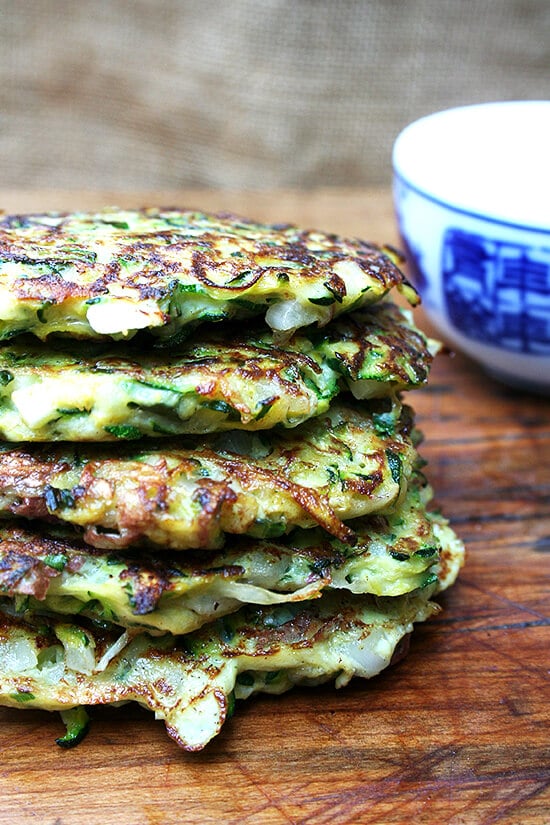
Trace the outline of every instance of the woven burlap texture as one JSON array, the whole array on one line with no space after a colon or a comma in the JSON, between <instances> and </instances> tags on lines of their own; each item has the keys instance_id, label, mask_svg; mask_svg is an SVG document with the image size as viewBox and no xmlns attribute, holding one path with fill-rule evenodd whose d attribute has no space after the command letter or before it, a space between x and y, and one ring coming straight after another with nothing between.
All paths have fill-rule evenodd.
<instances>
[{"instance_id":1,"label":"woven burlap texture","mask_svg":"<svg viewBox=\"0 0 550 825\"><path fill-rule=\"evenodd\" d=\"M550 97L550 3L545 0L359 0L295 2L288 0L78 0L6 0L0 3L0 163L2 186L131 189L206 186L255 189L275 187L333 185L388 185L392 143L401 128L416 117L448 106L494 99Z\"/></svg>"}]
</instances>

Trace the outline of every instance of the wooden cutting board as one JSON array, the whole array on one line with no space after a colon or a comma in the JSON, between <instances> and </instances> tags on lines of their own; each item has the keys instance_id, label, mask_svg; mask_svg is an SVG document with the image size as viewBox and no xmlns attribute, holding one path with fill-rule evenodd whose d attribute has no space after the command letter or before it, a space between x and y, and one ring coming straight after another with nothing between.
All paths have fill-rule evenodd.
<instances>
[{"instance_id":1,"label":"wooden cutting board","mask_svg":"<svg viewBox=\"0 0 550 825\"><path fill-rule=\"evenodd\" d=\"M221 735L200 754L181 753L150 714L138 708L96 709L90 734L76 750L62 751L52 741L63 731L56 715L0 709L0 823L39 823L46 825L156 825L162 823L331 823L451 823L455 825L542 825L550 822L548 719L548 596L550 537L550 401L500 387L461 355L439 356L427 389L409 395L426 438L422 449L437 501L469 548L467 563L456 586L440 599L444 612L416 630L408 657L373 681L354 683L346 689L297 690L278 698L265 697L241 704ZM288 220L396 243L389 193L327 191L306 193L44 193L0 193L0 204L6 211L159 203L234 210L269 220ZM419 311L418 322L428 327Z\"/></svg>"}]
</instances>

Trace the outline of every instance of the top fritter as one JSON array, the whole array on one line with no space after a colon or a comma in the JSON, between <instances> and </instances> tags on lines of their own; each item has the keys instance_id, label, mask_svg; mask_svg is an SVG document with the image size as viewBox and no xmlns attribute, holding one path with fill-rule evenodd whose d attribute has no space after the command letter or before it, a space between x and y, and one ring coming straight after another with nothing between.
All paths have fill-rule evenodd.
<instances>
[{"instance_id":1,"label":"top fritter","mask_svg":"<svg viewBox=\"0 0 550 825\"><path fill-rule=\"evenodd\" d=\"M395 253L363 242L287 225L263 225L226 214L214 215L193 211L146 209L129 211L111 210L97 213L35 214L4 217L0 222L0 341L26 331L44 340L53 333L82 338L128 338L141 329L150 329L166 340L197 323L263 315L271 328L285 334L312 323L324 325L336 315L379 300L395 285L414 304L416 296L393 261Z\"/></svg>"}]
</instances>

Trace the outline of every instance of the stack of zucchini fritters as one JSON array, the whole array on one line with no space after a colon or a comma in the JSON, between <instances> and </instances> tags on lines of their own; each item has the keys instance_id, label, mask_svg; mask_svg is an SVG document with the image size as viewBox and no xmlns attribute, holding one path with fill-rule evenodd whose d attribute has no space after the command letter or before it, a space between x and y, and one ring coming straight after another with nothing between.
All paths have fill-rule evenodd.
<instances>
[{"instance_id":1,"label":"stack of zucchini fritters","mask_svg":"<svg viewBox=\"0 0 550 825\"><path fill-rule=\"evenodd\" d=\"M190 211L152 210L12 216L0 220L0 455L0 705L61 711L68 730L58 743L74 745L88 727L85 706L133 700L155 711L179 746L200 750L219 730L238 700L260 691L280 693L296 684L314 685L330 679L341 687L353 676L373 677L403 652L414 622L425 620L438 609L429 598L453 582L462 561L463 547L442 517L426 510L431 495L421 470L412 410L402 402L401 393L425 383L434 348L388 295L393 289L416 301L388 250L322 233Z\"/></svg>"}]
</instances>

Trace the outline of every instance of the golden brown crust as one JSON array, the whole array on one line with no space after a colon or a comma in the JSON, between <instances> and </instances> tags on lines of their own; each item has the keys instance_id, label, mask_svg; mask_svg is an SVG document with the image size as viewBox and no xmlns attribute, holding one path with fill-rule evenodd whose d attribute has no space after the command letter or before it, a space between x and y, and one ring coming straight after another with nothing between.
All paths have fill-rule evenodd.
<instances>
[{"instance_id":1,"label":"golden brown crust","mask_svg":"<svg viewBox=\"0 0 550 825\"><path fill-rule=\"evenodd\" d=\"M169 335L186 326L204 321L264 314L271 304L295 302L306 311L294 328L315 322L322 324L352 308L377 301L393 287L405 284L401 271L380 248L366 242L286 225L264 225L227 214L208 214L191 210L146 209L92 213L40 214L5 217L0 223L0 337L8 337L26 330L42 338L57 332L77 337L128 336L143 328L165 328ZM10 310L2 314L1 305L7 301Z\"/></svg>"}]
</instances>

